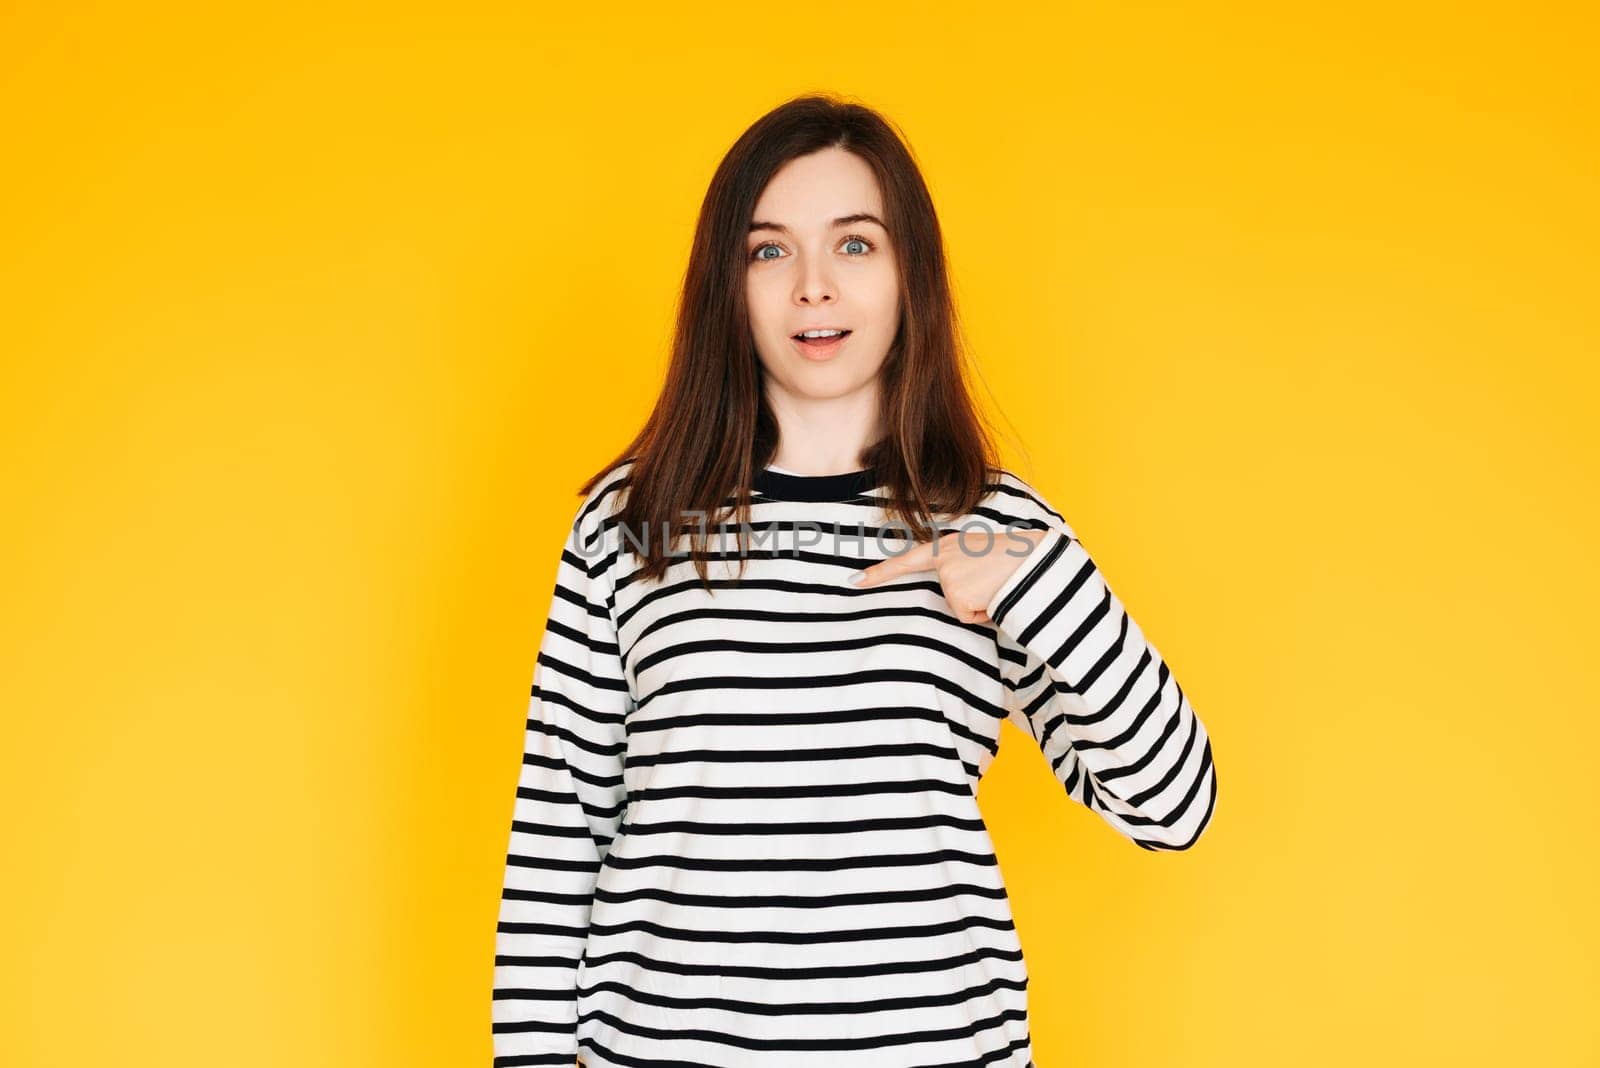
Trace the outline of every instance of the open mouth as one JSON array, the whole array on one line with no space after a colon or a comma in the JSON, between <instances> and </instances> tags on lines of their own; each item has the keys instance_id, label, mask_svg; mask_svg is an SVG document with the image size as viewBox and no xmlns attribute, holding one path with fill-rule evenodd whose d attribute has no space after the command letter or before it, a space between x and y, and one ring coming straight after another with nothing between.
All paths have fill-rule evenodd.
<instances>
[{"instance_id":1,"label":"open mouth","mask_svg":"<svg viewBox=\"0 0 1600 1068\"><path fill-rule=\"evenodd\" d=\"M793 340L805 347L819 350L837 344L850 335L851 331L847 330L839 330L818 336L808 336L803 332L792 335Z\"/></svg>"}]
</instances>

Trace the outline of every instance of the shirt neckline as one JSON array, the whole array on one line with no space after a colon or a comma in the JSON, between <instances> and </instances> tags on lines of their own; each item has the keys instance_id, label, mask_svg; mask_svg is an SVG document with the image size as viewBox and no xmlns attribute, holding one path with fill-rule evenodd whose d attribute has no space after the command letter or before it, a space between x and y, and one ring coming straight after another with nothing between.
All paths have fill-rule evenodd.
<instances>
[{"instance_id":1,"label":"shirt neckline","mask_svg":"<svg viewBox=\"0 0 1600 1068\"><path fill-rule=\"evenodd\" d=\"M878 485L871 468L865 468L837 474L814 476L800 475L770 466L755 473L753 488L766 497L779 500L814 502L842 501L865 493Z\"/></svg>"}]
</instances>

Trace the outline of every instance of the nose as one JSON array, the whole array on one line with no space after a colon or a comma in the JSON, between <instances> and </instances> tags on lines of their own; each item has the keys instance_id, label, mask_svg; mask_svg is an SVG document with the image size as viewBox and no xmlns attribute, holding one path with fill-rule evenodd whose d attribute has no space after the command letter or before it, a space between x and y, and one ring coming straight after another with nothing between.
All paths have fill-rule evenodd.
<instances>
[{"instance_id":1,"label":"nose","mask_svg":"<svg viewBox=\"0 0 1600 1068\"><path fill-rule=\"evenodd\" d=\"M796 296L799 303L803 305L819 305L837 302L837 292L824 258L809 259L800 275L799 286Z\"/></svg>"}]
</instances>

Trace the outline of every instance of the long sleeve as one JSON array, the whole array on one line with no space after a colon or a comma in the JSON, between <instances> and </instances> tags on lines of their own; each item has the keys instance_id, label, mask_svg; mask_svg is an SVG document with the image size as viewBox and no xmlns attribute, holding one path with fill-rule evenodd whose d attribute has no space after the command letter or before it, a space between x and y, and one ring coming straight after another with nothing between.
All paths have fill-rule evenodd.
<instances>
[{"instance_id":1,"label":"long sleeve","mask_svg":"<svg viewBox=\"0 0 1600 1068\"><path fill-rule=\"evenodd\" d=\"M595 493L581 505L559 563L554 592L534 671L496 935L492 1011L494 1066L575 1065L577 985L598 873L620 823L627 797L622 773L625 748L624 719L631 701L610 610L606 560Z\"/></svg>"},{"instance_id":2,"label":"long sleeve","mask_svg":"<svg viewBox=\"0 0 1600 1068\"><path fill-rule=\"evenodd\" d=\"M1208 734L1161 655L1126 611L1075 534L1056 511L1030 490L1036 526L1047 532L993 596L986 611L999 632L1010 720L1035 740L1069 794L1139 846L1152 850L1181 850L1191 847L1212 819L1217 783ZM1004 535L999 545L1016 545Z\"/></svg>"}]
</instances>

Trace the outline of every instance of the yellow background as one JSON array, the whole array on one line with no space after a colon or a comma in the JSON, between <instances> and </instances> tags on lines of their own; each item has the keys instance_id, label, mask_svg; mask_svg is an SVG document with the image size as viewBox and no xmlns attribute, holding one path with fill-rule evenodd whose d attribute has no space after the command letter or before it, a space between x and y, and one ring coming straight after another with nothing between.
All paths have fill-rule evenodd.
<instances>
[{"instance_id":1,"label":"yellow background","mask_svg":"<svg viewBox=\"0 0 1600 1068\"><path fill-rule=\"evenodd\" d=\"M1600 146L1592 5L1362 3L1311 11L1279 4L876 5L484 6L9 4L0 15L0 323L5 592L0 797L7 823L0 1062L31 1066L487 1066L493 928L532 665L576 484L624 442L654 399L694 215L716 160L747 123L795 92L832 88L884 109L911 137L940 209L973 350L1010 433L1015 466L1064 511L1179 678L1211 731L1221 788L1214 826L1190 853L1147 854L1071 802L1013 729L982 791L1028 955L1039 1068L1280 1065L1580 1065L1600 1063L1597 894L1596 459Z\"/></svg>"}]
</instances>

